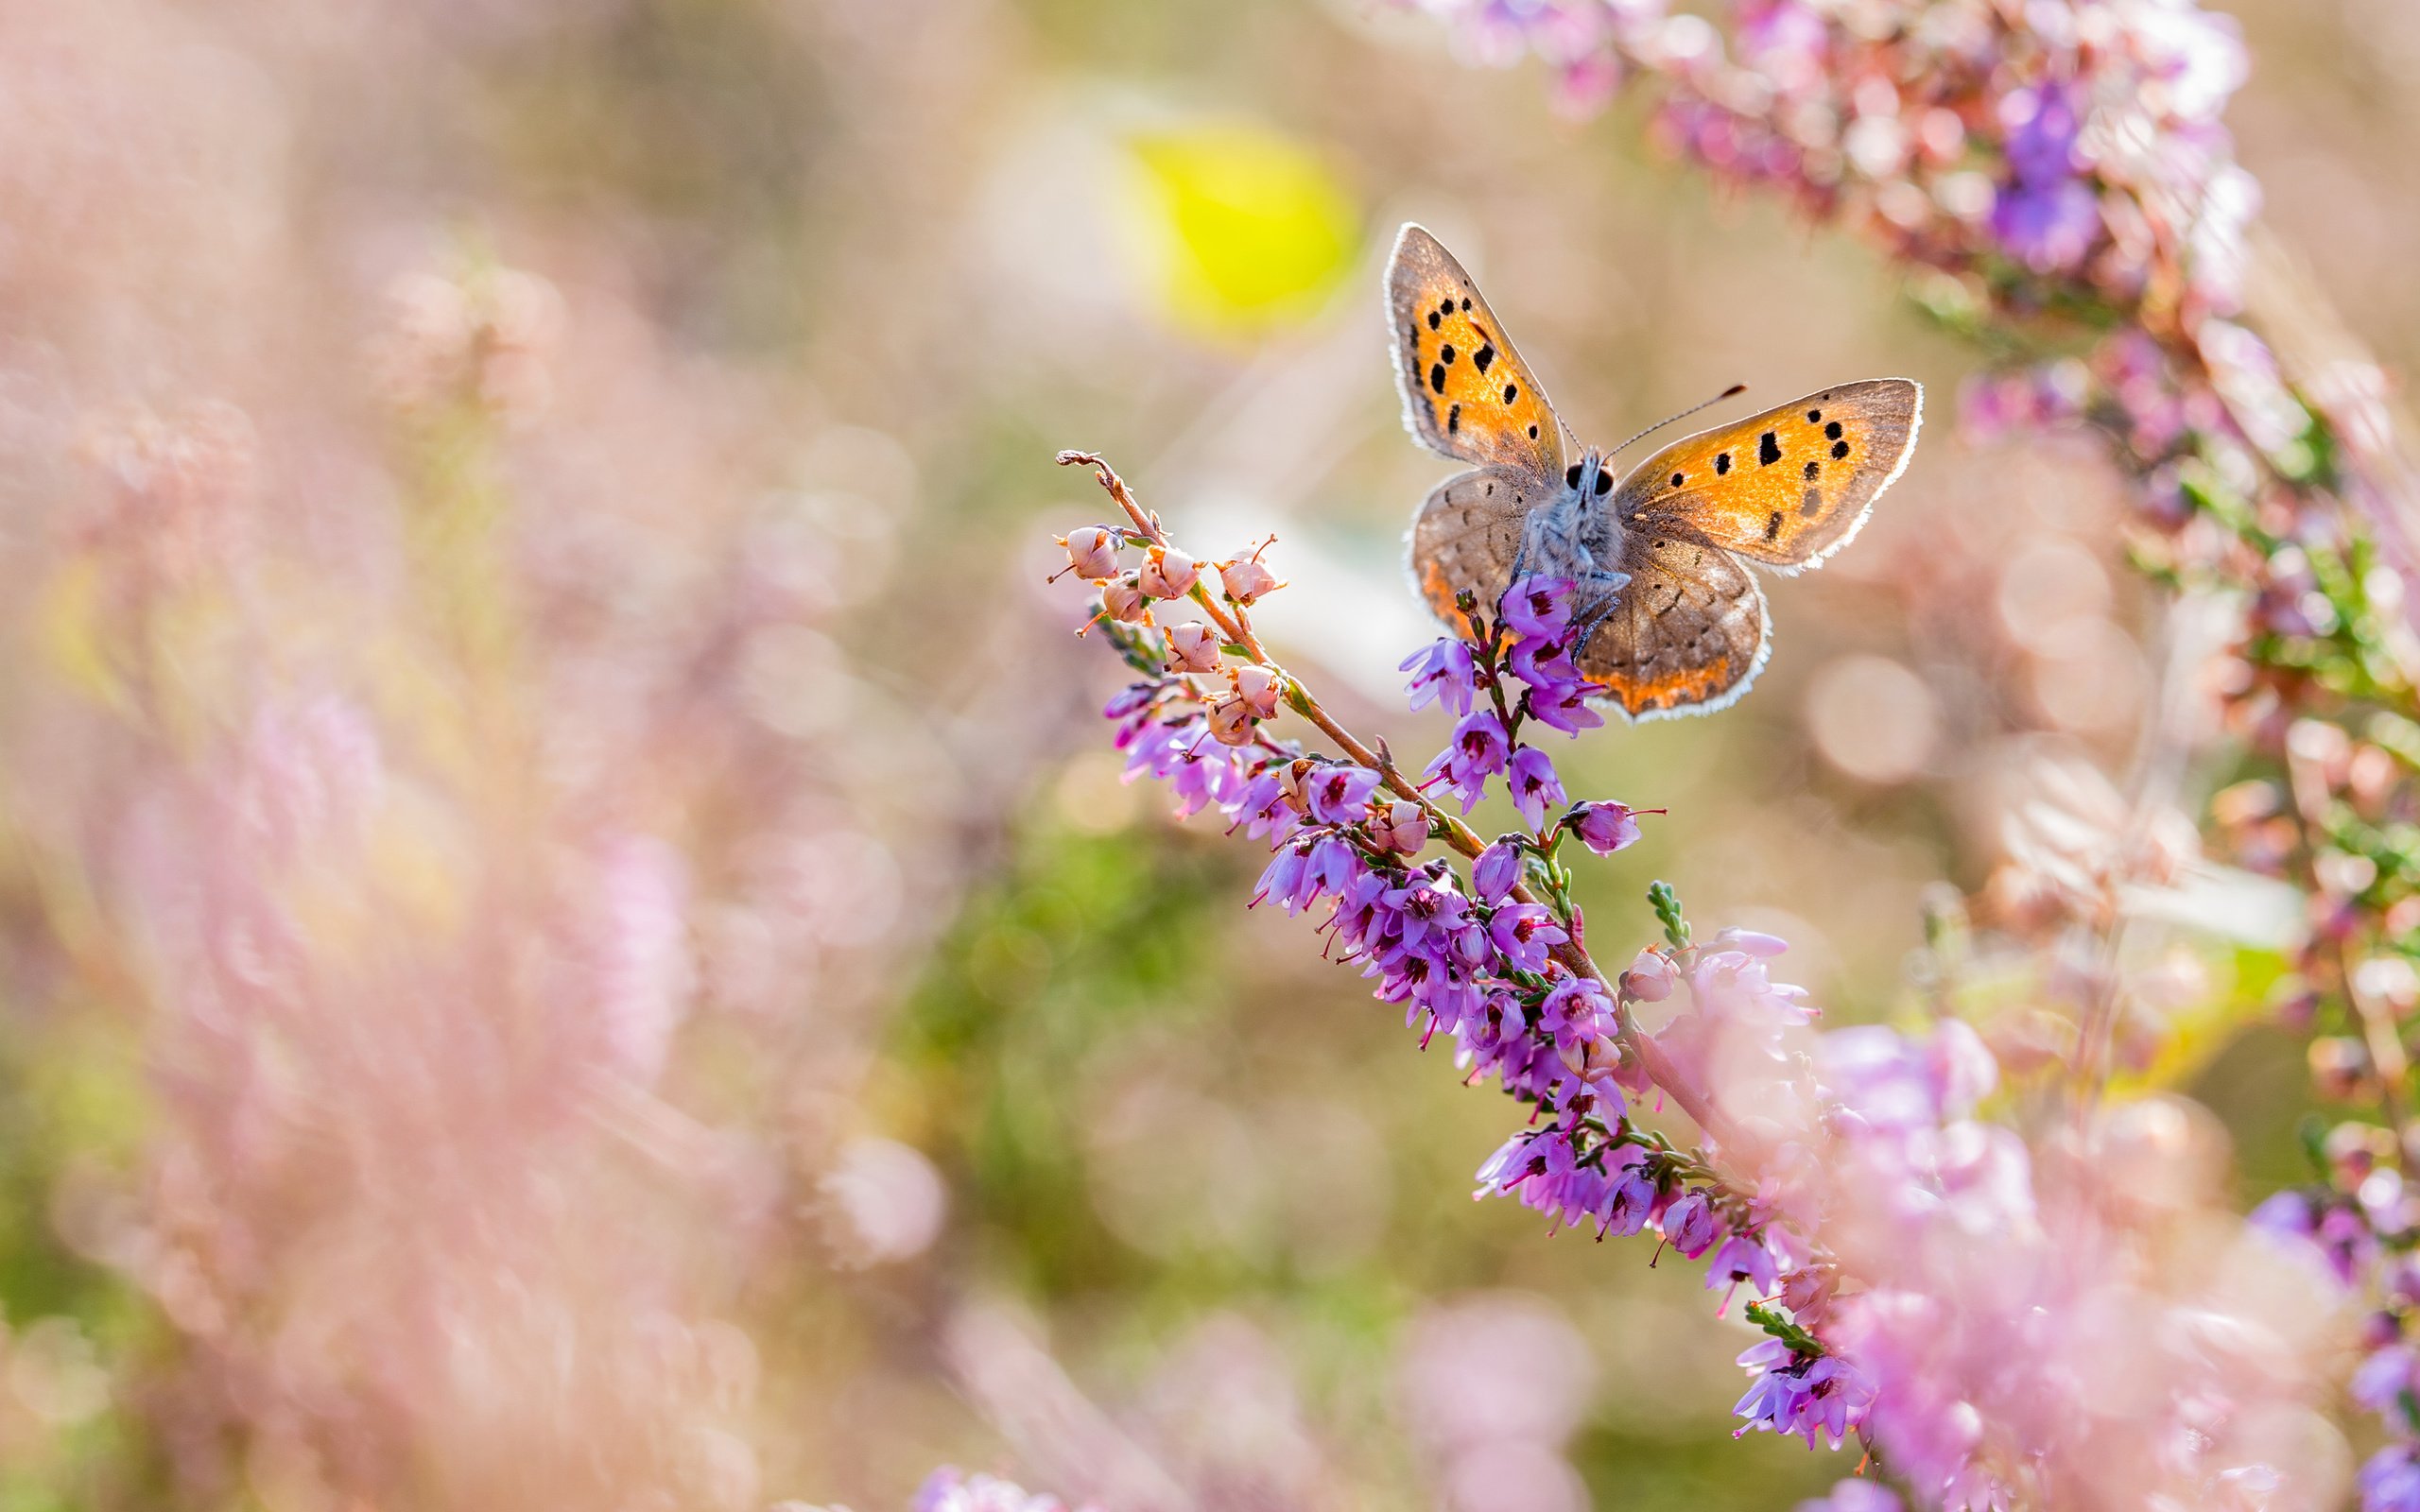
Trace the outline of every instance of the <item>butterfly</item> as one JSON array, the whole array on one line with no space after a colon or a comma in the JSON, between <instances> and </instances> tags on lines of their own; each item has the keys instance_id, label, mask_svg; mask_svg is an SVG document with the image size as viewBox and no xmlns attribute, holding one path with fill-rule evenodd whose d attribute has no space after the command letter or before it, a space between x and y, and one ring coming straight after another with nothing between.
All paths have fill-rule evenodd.
<instances>
[{"instance_id":1,"label":"butterfly","mask_svg":"<svg viewBox=\"0 0 2420 1512\"><path fill-rule=\"evenodd\" d=\"M1492 607L1516 576L1549 574L1580 582L1584 638L1573 660L1607 700L1636 720L1720 711L1747 692L1771 648L1767 606L1749 561L1789 574L1819 564L1856 535L1876 497L1904 471L1921 424L1922 387L1898 377L1849 383L1670 444L1616 481L1605 454L1592 447L1566 463L1559 417L1464 268L1427 230L1407 223L1389 260L1385 295L1407 428L1429 449L1475 467L1440 484L1418 508L1409 537L1409 565L1417 590L1442 620L1468 632L1455 601L1463 590Z\"/></svg>"}]
</instances>

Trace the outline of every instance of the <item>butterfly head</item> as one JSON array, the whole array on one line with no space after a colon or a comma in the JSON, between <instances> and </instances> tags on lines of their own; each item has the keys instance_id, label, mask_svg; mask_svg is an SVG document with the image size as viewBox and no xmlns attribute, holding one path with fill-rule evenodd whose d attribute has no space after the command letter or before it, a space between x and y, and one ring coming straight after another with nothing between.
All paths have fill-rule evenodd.
<instances>
[{"instance_id":1,"label":"butterfly head","mask_svg":"<svg viewBox=\"0 0 2420 1512\"><path fill-rule=\"evenodd\" d=\"M1567 487L1583 498L1600 497L1611 492L1616 481L1610 469L1609 459L1595 448L1584 450L1580 459L1566 467L1564 480Z\"/></svg>"}]
</instances>

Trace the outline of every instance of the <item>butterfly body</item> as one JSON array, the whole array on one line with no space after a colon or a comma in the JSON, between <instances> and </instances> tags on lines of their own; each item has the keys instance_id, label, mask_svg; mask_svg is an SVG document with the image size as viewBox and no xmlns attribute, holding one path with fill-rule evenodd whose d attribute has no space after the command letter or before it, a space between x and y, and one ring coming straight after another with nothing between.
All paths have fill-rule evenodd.
<instances>
[{"instance_id":1,"label":"butterfly body","mask_svg":"<svg viewBox=\"0 0 2420 1512\"><path fill-rule=\"evenodd\" d=\"M1491 606L1516 576L1567 576L1582 586L1579 623L1591 626L1575 661L1608 701L1639 719L1720 709L1745 692L1769 654L1768 613L1749 560L1787 574L1819 563L1856 534L1876 498L1904 468L1921 421L1921 387L1902 378L1851 383L1672 443L1617 480L1605 455L1592 448L1565 464L1560 421L1465 271L1425 229L1406 226L1389 266L1388 304L1408 428L1426 446L1476 467L1437 486L1416 513L1408 543L1414 585L1443 620L1462 627L1454 601L1465 590Z\"/></svg>"}]
</instances>

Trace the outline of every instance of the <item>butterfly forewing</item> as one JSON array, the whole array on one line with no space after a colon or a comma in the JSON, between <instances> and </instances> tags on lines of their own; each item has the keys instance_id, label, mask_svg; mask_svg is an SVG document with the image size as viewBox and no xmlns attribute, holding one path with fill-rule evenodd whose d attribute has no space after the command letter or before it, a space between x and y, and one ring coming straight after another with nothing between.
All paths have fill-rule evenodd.
<instances>
[{"instance_id":1,"label":"butterfly forewing","mask_svg":"<svg viewBox=\"0 0 2420 1512\"><path fill-rule=\"evenodd\" d=\"M1895 377L1841 385L1727 426L1691 436L1660 452L1623 479L1613 504L1627 529L1696 540L1787 571L1816 564L1853 537L1881 491L1896 478L1910 455L1921 419L1921 387Z\"/></svg>"},{"instance_id":2,"label":"butterfly forewing","mask_svg":"<svg viewBox=\"0 0 2420 1512\"><path fill-rule=\"evenodd\" d=\"M1398 237L1388 269L1388 296L1396 369L1409 428L1432 450L1474 464L1514 468L1543 482L1559 478L1564 469L1559 428L1553 410L1464 268L1426 229L1408 224Z\"/></svg>"}]
</instances>

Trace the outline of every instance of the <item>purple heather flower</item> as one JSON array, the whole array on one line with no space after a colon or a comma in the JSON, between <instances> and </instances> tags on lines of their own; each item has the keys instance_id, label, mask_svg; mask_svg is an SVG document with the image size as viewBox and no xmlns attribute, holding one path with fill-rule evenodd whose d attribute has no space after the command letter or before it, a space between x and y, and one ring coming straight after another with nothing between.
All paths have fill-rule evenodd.
<instances>
[{"instance_id":1,"label":"purple heather flower","mask_svg":"<svg viewBox=\"0 0 2420 1512\"><path fill-rule=\"evenodd\" d=\"M1283 845L1262 874L1251 898L1251 903L1255 905L1264 901L1273 902L1284 907L1289 915L1298 913L1317 896L1316 883L1307 865L1313 843L1306 838Z\"/></svg>"},{"instance_id":2,"label":"purple heather flower","mask_svg":"<svg viewBox=\"0 0 2420 1512\"><path fill-rule=\"evenodd\" d=\"M1485 848L1472 866L1472 884L1478 897L1491 904L1501 902L1520 881L1523 864L1523 841L1519 835L1506 835Z\"/></svg>"},{"instance_id":3,"label":"purple heather flower","mask_svg":"<svg viewBox=\"0 0 2420 1512\"><path fill-rule=\"evenodd\" d=\"M1485 781L1489 776L1505 771L1510 755L1510 739L1500 719L1492 710L1478 709L1459 722L1450 744L1426 769L1424 782L1434 782L1442 776L1461 801L1465 815L1484 797Z\"/></svg>"},{"instance_id":4,"label":"purple heather flower","mask_svg":"<svg viewBox=\"0 0 2420 1512\"><path fill-rule=\"evenodd\" d=\"M1291 836L1301 826L1301 819L1286 794L1281 764L1267 767L1252 779L1235 800L1233 810L1236 822L1243 826L1248 835L1256 838L1266 834L1273 848Z\"/></svg>"},{"instance_id":5,"label":"purple heather flower","mask_svg":"<svg viewBox=\"0 0 2420 1512\"><path fill-rule=\"evenodd\" d=\"M2362 1512L2420 1512L2420 1458L2416 1458L2414 1445L2394 1444L2377 1452L2364 1464L2358 1478Z\"/></svg>"},{"instance_id":6,"label":"purple heather flower","mask_svg":"<svg viewBox=\"0 0 2420 1512\"><path fill-rule=\"evenodd\" d=\"M1516 811L1532 830L1544 829L1548 805L1560 807L1568 799L1551 761L1543 751L1528 746L1513 751L1508 764L1507 783Z\"/></svg>"},{"instance_id":7,"label":"purple heather flower","mask_svg":"<svg viewBox=\"0 0 2420 1512\"><path fill-rule=\"evenodd\" d=\"M1559 1128L1522 1131L1502 1146L1479 1168L1475 1197L1518 1193L1523 1205L1563 1222L1577 1223L1589 1217L1598 1206L1604 1178L1599 1173L1582 1166L1568 1135Z\"/></svg>"},{"instance_id":8,"label":"purple heather flower","mask_svg":"<svg viewBox=\"0 0 2420 1512\"><path fill-rule=\"evenodd\" d=\"M1772 1294L1778 1281L1778 1268L1772 1253L1760 1237L1736 1233L1723 1241L1709 1263L1706 1288L1747 1284L1753 1292L1760 1296Z\"/></svg>"},{"instance_id":9,"label":"purple heather flower","mask_svg":"<svg viewBox=\"0 0 2420 1512\"><path fill-rule=\"evenodd\" d=\"M1601 727L1605 718L1589 701L1596 694L1595 686L1584 681L1561 682L1548 687L1533 684L1524 698L1530 714L1541 723L1568 734L1577 735L1581 730Z\"/></svg>"},{"instance_id":10,"label":"purple heather flower","mask_svg":"<svg viewBox=\"0 0 2420 1512\"><path fill-rule=\"evenodd\" d=\"M1661 1193L1650 1170L1645 1152L1634 1145L1624 1145L1607 1157L1604 1162L1608 1182L1596 1215L1602 1232L1616 1238L1639 1233L1652 1216Z\"/></svg>"},{"instance_id":11,"label":"purple heather flower","mask_svg":"<svg viewBox=\"0 0 2420 1512\"><path fill-rule=\"evenodd\" d=\"M1377 771L1355 765L1331 763L1319 765L1302 782L1303 797L1313 819L1321 823L1348 824L1359 820L1382 779Z\"/></svg>"},{"instance_id":12,"label":"purple heather flower","mask_svg":"<svg viewBox=\"0 0 2420 1512\"><path fill-rule=\"evenodd\" d=\"M1550 947L1567 941L1569 935L1555 922L1553 914L1539 904L1507 904L1496 906L1487 930L1504 962L1516 970L1537 974L1546 971Z\"/></svg>"},{"instance_id":13,"label":"purple heather flower","mask_svg":"<svg viewBox=\"0 0 2420 1512\"><path fill-rule=\"evenodd\" d=\"M2075 151L2082 127L2073 90L2067 86L2014 89L2000 98L1997 111L2004 130L2004 151L2017 181L2031 187L2046 187L2075 178L2083 166Z\"/></svg>"},{"instance_id":14,"label":"purple heather flower","mask_svg":"<svg viewBox=\"0 0 2420 1512\"><path fill-rule=\"evenodd\" d=\"M2392 1346L2371 1353L2356 1370L2346 1389L2355 1401L2376 1413L2401 1416L2404 1396L2414 1389L2414 1359L2408 1349ZM2420 1428L2420 1424L2406 1423L2406 1428Z\"/></svg>"},{"instance_id":15,"label":"purple heather flower","mask_svg":"<svg viewBox=\"0 0 2420 1512\"><path fill-rule=\"evenodd\" d=\"M1756 1430L1787 1432L1799 1416L1806 1394L1799 1359L1790 1346L1778 1339L1767 1338L1737 1355L1737 1363L1753 1372L1750 1386L1734 1407L1735 1415L1746 1420L1735 1433L1735 1438Z\"/></svg>"},{"instance_id":16,"label":"purple heather flower","mask_svg":"<svg viewBox=\"0 0 2420 1512\"><path fill-rule=\"evenodd\" d=\"M2070 179L2040 188L2019 184L2004 186L1997 192L1991 216L1992 231L2008 253L2038 275L2066 272L2081 267L2099 236L2102 223L2098 197L2086 182Z\"/></svg>"},{"instance_id":17,"label":"purple heather flower","mask_svg":"<svg viewBox=\"0 0 2420 1512\"><path fill-rule=\"evenodd\" d=\"M1607 1037L1611 1032L1614 1005L1600 984L1592 977L1562 975L1539 1005L1539 1030L1553 1036L1558 1047L1567 1053L1581 1045Z\"/></svg>"},{"instance_id":18,"label":"purple heather flower","mask_svg":"<svg viewBox=\"0 0 2420 1512\"><path fill-rule=\"evenodd\" d=\"M1436 700L1459 715L1469 714L1477 690L1477 669L1470 646L1459 638L1440 638L1400 664L1400 669L1413 674L1406 688L1409 694L1409 708L1416 711Z\"/></svg>"},{"instance_id":19,"label":"purple heather flower","mask_svg":"<svg viewBox=\"0 0 2420 1512\"><path fill-rule=\"evenodd\" d=\"M1851 1430L1862 1421L1876 1396L1874 1386L1839 1355L1827 1354L1807 1366L1801 1380L1802 1393L1792 1428L1801 1434L1811 1450L1819 1434L1836 1450Z\"/></svg>"},{"instance_id":20,"label":"purple heather flower","mask_svg":"<svg viewBox=\"0 0 2420 1512\"><path fill-rule=\"evenodd\" d=\"M1523 638L1550 644L1559 641L1570 627L1577 585L1572 579L1555 576L1530 576L1509 586L1502 599L1501 612L1505 626Z\"/></svg>"},{"instance_id":21,"label":"purple heather flower","mask_svg":"<svg viewBox=\"0 0 2420 1512\"><path fill-rule=\"evenodd\" d=\"M1713 1246L1721 1230L1721 1224L1704 1189L1692 1189L1670 1207L1663 1216L1663 1229L1671 1246L1686 1258L1696 1259Z\"/></svg>"},{"instance_id":22,"label":"purple heather flower","mask_svg":"<svg viewBox=\"0 0 2420 1512\"><path fill-rule=\"evenodd\" d=\"M1629 806L1616 802L1582 802L1571 810L1564 821L1590 850L1599 855L1612 855L1634 843L1641 836L1634 814Z\"/></svg>"}]
</instances>

